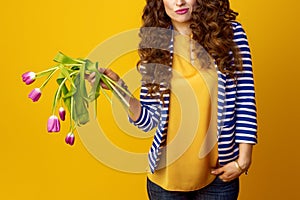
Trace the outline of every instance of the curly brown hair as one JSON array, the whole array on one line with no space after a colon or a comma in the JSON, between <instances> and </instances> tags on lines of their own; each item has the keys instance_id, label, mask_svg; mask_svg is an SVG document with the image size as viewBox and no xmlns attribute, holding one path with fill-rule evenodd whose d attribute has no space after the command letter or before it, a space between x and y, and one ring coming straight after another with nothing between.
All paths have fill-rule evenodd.
<instances>
[{"instance_id":1,"label":"curly brown hair","mask_svg":"<svg viewBox=\"0 0 300 200\"><path fill-rule=\"evenodd\" d=\"M233 35L232 22L236 19L237 13L230 9L230 5L228 0L196 0L196 4L192 13L192 15L190 27L192 31L193 39L201 45L215 60L219 70L223 73L228 75L236 80L236 71L242 71L242 62L238 47L233 40ZM153 94L159 91L160 86L163 85L170 89L170 82L172 75L170 68L172 67L172 59L169 49L168 49L172 35L169 30L172 23L170 18L165 11L163 0L146 0L146 5L143 12L142 19L143 23L141 27L139 35L141 39L138 52L140 57L138 64L138 67L142 75L142 80L149 90L148 93Z\"/></svg>"}]
</instances>

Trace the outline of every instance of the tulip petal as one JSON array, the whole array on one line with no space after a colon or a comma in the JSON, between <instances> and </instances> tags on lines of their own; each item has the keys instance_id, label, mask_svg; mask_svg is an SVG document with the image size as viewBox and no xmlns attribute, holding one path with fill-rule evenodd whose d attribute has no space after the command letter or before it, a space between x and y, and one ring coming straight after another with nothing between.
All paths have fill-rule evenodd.
<instances>
[{"instance_id":1,"label":"tulip petal","mask_svg":"<svg viewBox=\"0 0 300 200\"><path fill-rule=\"evenodd\" d=\"M47 127L48 132L59 132L60 130L60 122L58 118L54 115L50 116L48 120Z\"/></svg>"},{"instance_id":2,"label":"tulip petal","mask_svg":"<svg viewBox=\"0 0 300 200\"><path fill-rule=\"evenodd\" d=\"M65 138L65 141L68 145L70 143L69 138L69 133Z\"/></svg>"},{"instance_id":3,"label":"tulip petal","mask_svg":"<svg viewBox=\"0 0 300 200\"><path fill-rule=\"evenodd\" d=\"M33 103L34 102L38 101L41 96L41 90L38 88L36 88L32 90L28 96L31 100L32 98Z\"/></svg>"},{"instance_id":4,"label":"tulip petal","mask_svg":"<svg viewBox=\"0 0 300 200\"><path fill-rule=\"evenodd\" d=\"M64 108L62 107L60 107L59 110L59 115L61 120L64 121L65 120L66 112Z\"/></svg>"},{"instance_id":5,"label":"tulip petal","mask_svg":"<svg viewBox=\"0 0 300 200\"><path fill-rule=\"evenodd\" d=\"M75 137L73 133L68 133L65 139L65 142L71 146L73 145L75 141Z\"/></svg>"},{"instance_id":6,"label":"tulip petal","mask_svg":"<svg viewBox=\"0 0 300 200\"><path fill-rule=\"evenodd\" d=\"M72 146L73 145L75 141L75 137L73 133L70 138L70 140L69 144Z\"/></svg>"},{"instance_id":7,"label":"tulip petal","mask_svg":"<svg viewBox=\"0 0 300 200\"><path fill-rule=\"evenodd\" d=\"M22 73L22 78L23 82L24 82L28 85L34 82L36 78L36 74L33 72L27 72L23 74Z\"/></svg>"}]
</instances>

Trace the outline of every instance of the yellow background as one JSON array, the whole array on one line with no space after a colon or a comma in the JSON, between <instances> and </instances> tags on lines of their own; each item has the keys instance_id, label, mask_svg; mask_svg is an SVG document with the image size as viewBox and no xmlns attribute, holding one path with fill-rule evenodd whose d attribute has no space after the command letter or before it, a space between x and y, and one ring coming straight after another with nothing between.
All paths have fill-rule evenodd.
<instances>
[{"instance_id":1,"label":"yellow background","mask_svg":"<svg viewBox=\"0 0 300 200\"><path fill-rule=\"evenodd\" d=\"M67 131L65 124L61 134L47 134L46 123L50 114L51 98L55 83L48 85L40 101L34 104L26 97L34 86L24 86L20 78L22 73L29 70L39 71L53 65L52 59L58 50L75 57L84 57L101 42L114 35L140 26L140 18L144 4L143 0L112 1L92 0L79 1L63 0L41 1L21 0L19 1L2 1L0 11L1 82L1 103L0 174L0 199L137 199L141 200L146 199L145 174L133 174L116 171L102 164L90 155L78 139L73 147L66 146L63 140ZM241 177L241 200L290 199L299 199L299 143L300 139L299 122L299 81L300 68L298 63L299 53L299 1L295 0L282 1L272 0L231 0L232 7L240 13L239 20L247 31L252 52L256 85L259 126L259 144L255 147L253 163L249 175ZM143 152L147 151L151 141L146 139L135 143L135 149L130 145L126 145L130 138L114 136L110 136L119 147ZM138 57L130 55L134 59L124 62L122 72L133 68ZM103 113L109 115L108 111Z\"/></svg>"}]
</instances>

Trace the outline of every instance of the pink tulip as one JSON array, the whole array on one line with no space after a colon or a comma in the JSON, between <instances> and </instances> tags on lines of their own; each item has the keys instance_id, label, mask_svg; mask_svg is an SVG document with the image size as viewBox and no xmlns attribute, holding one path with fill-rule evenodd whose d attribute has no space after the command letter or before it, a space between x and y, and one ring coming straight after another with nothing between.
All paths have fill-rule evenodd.
<instances>
[{"instance_id":1,"label":"pink tulip","mask_svg":"<svg viewBox=\"0 0 300 200\"><path fill-rule=\"evenodd\" d=\"M57 116L53 115L49 117L47 126L48 132L59 132L60 130L60 122Z\"/></svg>"},{"instance_id":2,"label":"pink tulip","mask_svg":"<svg viewBox=\"0 0 300 200\"><path fill-rule=\"evenodd\" d=\"M70 145L72 146L74 144L75 138L74 134L72 133L68 133L68 134L65 139L65 142Z\"/></svg>"},{"instance_id":3,"label":"pink tulip","mask_svg":"<svg viewBox=\"0 0 300 200\"><path fill-rule=\"evenodd\" d=\"M22 78L23 82L27 84L27 85L31 84L35 81L36 77L36 74L33 72L27 72L23 74L22 73Z\"/></svg>"},{"instance_id":4,"label":"pink tulip","mask_svg":"<svg viewBox=\"0 0 300 200\"><path fill-rule=\"evenodd\" d=\"M65 120L66 112L64 108L62 107L60 107L59 110L59 115L61 120L64 121Z\"/></svg>"},{"instance_id":5,"label":"pink tulip","mask_svg":"<svg viewBox=\"0 0 300 200\"><path fill-rule=\"evenodd\" d=\"M38 101L41 96L41 90L38 88L36 88L32 90L28 96L31 100L32 98L33 103L34 102Z\"/></svg>"}]
</instances>

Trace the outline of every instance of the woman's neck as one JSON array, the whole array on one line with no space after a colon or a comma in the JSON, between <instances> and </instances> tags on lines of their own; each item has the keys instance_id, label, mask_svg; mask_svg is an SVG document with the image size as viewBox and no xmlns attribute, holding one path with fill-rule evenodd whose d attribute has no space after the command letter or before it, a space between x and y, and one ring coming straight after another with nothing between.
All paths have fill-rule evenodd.
<instances>
[{"instance_id":1,"label":"woman's neck","mask_svg":"<svg viewBox=\"0 0 300 200\"><path fill-rule=\"evenodd\" d=\"M192 31L190 27L190 22L181 23L179 22L175 22L173 21L172 23L175 30L181 34L183 35L190 36L192 33Z\"/></svg>"}]
</instances>

